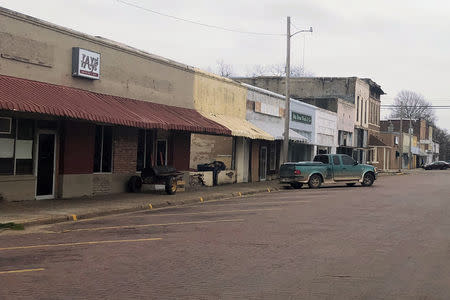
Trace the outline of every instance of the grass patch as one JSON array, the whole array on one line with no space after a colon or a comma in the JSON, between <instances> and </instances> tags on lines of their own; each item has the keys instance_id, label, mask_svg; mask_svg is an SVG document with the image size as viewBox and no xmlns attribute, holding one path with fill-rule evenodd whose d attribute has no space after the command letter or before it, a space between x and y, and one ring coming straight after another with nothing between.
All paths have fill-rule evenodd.
<instances>
[{"instance_id":1,"label":"grass patch","mask_svg":"<svg viewBox=\"0 0 450 300\"><path fill-rule=\"evenodd\" d=\"M13 222L10 222L6 223L0 223L0 229L4 229L19 230L24 230L24 225L22 224L17 224Z\"/></svg>"}]
</instances>

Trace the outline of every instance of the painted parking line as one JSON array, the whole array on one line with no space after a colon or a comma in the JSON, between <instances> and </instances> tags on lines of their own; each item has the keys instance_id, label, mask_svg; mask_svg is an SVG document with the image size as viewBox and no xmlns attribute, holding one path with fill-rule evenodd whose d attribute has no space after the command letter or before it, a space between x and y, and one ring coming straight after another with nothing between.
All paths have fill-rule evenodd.
<instances>
[{"instance_id":1,"label":"painted parking line","mask_svg":"<svg viewBox=\"0 0 450 300\"><path fill-rule=\"evenodd\" d=\"M3 274L14 274L19 273L34 272L43 271L46 269L42 268L37 268L35 269L26 269L16 270L4 271L0 271L0 275Z\"/></svg>"},{"instance_id":2,"label":"painted parking line","mask_svg":"<svg viewBox=\"0 0 450 300\"><path fill-rule=\"evenodd\" d=\"M72 243L50 244L33 245L23 246L19 246L0 248L0 251L14 250L27 249L42 248L65 247L75 246L88 245L106 244L113 243L129 243L140 242L153 241L162 240L162 238L146 238L142 239L138 239L118 240L110 240L96 241L78 242Z\"/></svg>"},{"instance_id":3,"label":"painted parking line","mask_svg":"<svg viewBox=\"0 0 450 300\"><path fill-rule=\"evenodd\" d=\"M268 211L282 210L284 208L257 208L253 209L244 209L224 210L219 210L202 212L182 213L152 213L150 216L175 216L192 215L215 214L226 213L247 212ZM134 217L142 217L142 215L137 215ZM144 216L149 216L148 214Z\"/></svg>"},{"instance_id":4,"label":"painted parking line","mask_svg":"<svg viewBox=\"0 0 450 300\"><path fill-rule=\"evenodd\" d=\"M309 203L312 201L302 200L294 200L292 201L276 201L256 202L235 202L231 203L215 204L211 203L211 208L216 207L228 206L239 205L253 205L251 206L260 205L280 204L301 203ZM201 205L193 205L189 207L207 207L209 206ZM154 216L163 215L161 214L154 214ZM216 211L219 212L224 212L222 211Z\"/></svg>"},{"instance_id":5,"label":"painted parking line","mask_svg":"<svg viewBox=\"0 0 450 300\"><path fill-rule=\"evenodd\" d=\"M57 233L75 232L84 231L98 231L102 230L121 229L137 228L152 227L169 226L178 225L203 224L213 223L230 222L243 222L245 219L219 219L221 220L198 221L182 222L160 223L145 224L133 225L125 225L113 226L99 227L87 228L73 229L65 230L58 232L54 232Z\"/></svg>"}]
</instances>

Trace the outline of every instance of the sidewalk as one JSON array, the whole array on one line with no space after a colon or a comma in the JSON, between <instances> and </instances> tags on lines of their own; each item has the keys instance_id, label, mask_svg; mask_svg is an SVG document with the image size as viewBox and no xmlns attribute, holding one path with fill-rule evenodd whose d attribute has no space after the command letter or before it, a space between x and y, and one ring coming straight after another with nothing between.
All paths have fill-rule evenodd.
<instances>
[{"instance_id":1,"label":"sidewalk","mask_svg":"<svg viewBox=\"0 0 450 300\"><path fill-rule=\"evenodd\" d=\"M13 222L26 225L33 225L54 223L77 219L82 219L105 215L150 209L150 204L152 208L156 208L193 203L217 199L222 199L244 195L259 193L267 193L271 191L276 191L283 187L276 180L263 182L234 184L212 187L202 187L195 190L180 192L175 195L169 195L159 192L145 192L137 194L126 193L110 195L91 197L68 199L44 200L12 202L0 201L0 223Z\"/></svg>"}]
</instances>

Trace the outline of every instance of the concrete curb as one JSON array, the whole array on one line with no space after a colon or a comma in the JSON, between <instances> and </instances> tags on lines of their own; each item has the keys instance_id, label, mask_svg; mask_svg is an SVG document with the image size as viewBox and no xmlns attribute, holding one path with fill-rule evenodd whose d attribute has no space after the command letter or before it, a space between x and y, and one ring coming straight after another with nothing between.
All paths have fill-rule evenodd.
<instances>
[{"instance_id":1,"label":"concrete curb","mask_svg":"<svg viewBox=\"0 0 450 300\"><path fill-rule=\"evenodd\" d=\"M273 192L279 191L280 187L267 187L262 189L240 192L224 193L201 197L193 197L178 201L169 201L153 204L149 203L146 205L141 205L124 208L120 208L104 209L96 211L88 212L77 215L53 215L48 217L30 220L14 221L14 223L21 224L25 226L32 226L53 224L84 219L88 219L97 217L132 212L149 210L167 207L207 202L213 200L217 200L231 198L238 198L246 195L250 195ZM148 206L151 205L151 208Z\"/></svg>"}]
</instances>

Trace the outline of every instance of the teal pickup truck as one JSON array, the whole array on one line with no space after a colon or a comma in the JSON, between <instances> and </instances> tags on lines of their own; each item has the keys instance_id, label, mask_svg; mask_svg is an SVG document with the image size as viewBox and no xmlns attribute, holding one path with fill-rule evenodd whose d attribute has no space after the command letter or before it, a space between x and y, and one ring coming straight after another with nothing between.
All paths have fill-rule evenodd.
<instances>
[{"instance_id":1,"label":"teal pickup truck","mask_svg":"<svg viewBox=\"0 0 450 300\"><path fill-rule=\"evenodd\" d=\"M377 169L371 165L359 164L350 156L342 154L323 154L315 156L313 162L291 162L283 164L280 169L280 182L283 184L289 184L294 188L301 188L304 184L308 184L310 188L319 188L322 184L333 183L344 183L351 187L359 182L364 186L371 186L377 178Z\"/></svg>"}]
</instances>

